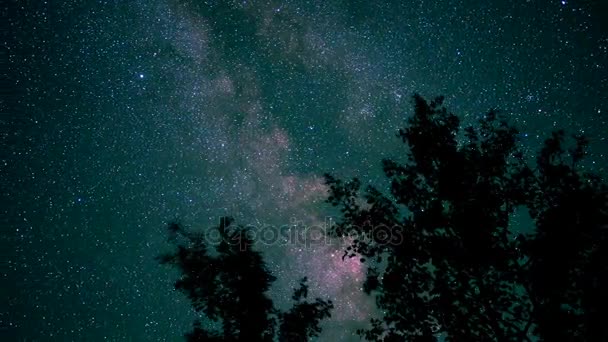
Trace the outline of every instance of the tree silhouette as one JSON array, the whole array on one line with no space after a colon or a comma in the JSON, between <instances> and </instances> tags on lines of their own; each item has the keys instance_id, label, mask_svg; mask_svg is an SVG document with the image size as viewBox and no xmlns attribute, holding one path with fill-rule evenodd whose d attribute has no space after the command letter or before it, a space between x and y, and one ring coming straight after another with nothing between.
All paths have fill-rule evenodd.
<instances>
[{"instance_id":1,"label":"tree silhouette","mask_svg":"<svg viewBox=\"0 0 608 342\"><path fill-rule=\"evenodd\" d=\"M322 319L330 317L330 311L333 307L331 303L318 298L312 303L305 301L308 295L307 277L301 280L299 288L295 290L292 299L297 302L288 312L280 314L281 322L279 337L279 341L307 341L311 338L318 336L321 331L319 324Z\"/></svg>"},{"instance_id":2,"label":"tree silhouette","mask_svg":"<svg viewBox=\"0 0 608 342\"><path fill-rule=\"evenodd\" d=\"M608 317L608 295L605 290L608 286L608 188L597 175L578 171L578 165L582 159L587 141L582 137L575 137L577 141L575 148L568 150L563 149L564 131L557 131L546 141L545 146L538 157L538 177L531 192L530 211L536 222L536 234L524 238L522 245L529 258L525 283L533 303L538 334L548 340L568 336L571 340L588 341L608 340L608 328L605 317Z\"/></svg>"},{"instance_id":3,"label":"tree silhouette","mask_svg":"<svg viewBox=\"0 0 608 342\"><path fill-rule=\"evenodd\" d=\"M206 322L196 320L192 331L186 335L187 341L273 341L276 335L283 341L302 341L320 334L319 324L321 319L330 317L330 311L333 307L332 302L318 298L313 302L306 302L308 288L304 278L294 293L295 304L291 310L285 313L275 309L272 301L266 294L272 282L276 279L267 268L260 253L253 249L253 242L242 226L232 226L232 218L222 218L218 229L220 240L214 251L210 250L203 234L190 232L177 223L168 224L169 241L176 245L176 251L159 256L160 264L168 264L177 268L182 276L175 282L175 288L187 296L195 311L203 313ZM220 328L211 328L215 325Z\"/></svg>"},{"instance_id":4,"label":"tree silhouette","mask_svg":"<svg viewBox=\"0 0 608 342\"><path fill-rule=\"evenodd\" d=\"M606 270L607 201L606 187L596 175L579 172L578 167L587 142L578 136L576 146L567 153L563 149L563 132L555 133L546 143L539 155L536 168L528 166L517 142L518 131L492 110L480 120L477 127L466 127L460 139L459 120L442 105L442 96L430 102L415 94L413 115L398 135L407 147L405 164L383 159L383 170L390 183L390 194L384 194L372 185L361 191L361 182L357 178L346 182L326 174L326 182L330 187L329 203L340 208L342 218L330 231L337 236L350 236L353 242L344 255L371 261L364 290L377 295L377 304L384 313L383 318L372 320L372 328L359 333L369 340L400 341L435 341L440 337L454 341L523 341L538 338L546 340L595 340L599 337L608 338L606 327L600 320L606 309ZM510 217L517 208L528 208L537 230L531 234L515 233L510 226Z\"/></svg>"}]
</instances>

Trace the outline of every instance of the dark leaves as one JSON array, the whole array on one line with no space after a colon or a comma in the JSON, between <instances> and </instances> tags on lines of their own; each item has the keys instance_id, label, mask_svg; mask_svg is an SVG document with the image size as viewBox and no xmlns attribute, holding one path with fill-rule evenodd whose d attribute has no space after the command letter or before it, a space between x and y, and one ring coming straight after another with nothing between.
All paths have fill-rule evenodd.
<instances>
[{"instance_id":1,"label":"dark leaves","mask_svg":"<svg viewBox=\"0 0 608 342\"><path fill-rule=\"evenodd\" d=\"M157 258L161 264L171 264L180 271L180 277L175 283L175 289L185 294L190 301L194 310L204 314L204 321L195 321L193 331L185 335L188 341L273 341L277 331L277 315L282 316L281 328L288 326L290 330L284 341L304 341L308 337L314 337L321 331L319 325L320 320L327 318L332 307L331 302L318 299L311 303L307 302L308 288L305 277L301 282L300 288L295 291L293 297L296 303L289 313L279 313L266 293L276 278L269 272L259 252L253 250L253 243L243 227L233 226L231 218L222 218L217 228L222 239L216 247L216 253L209 253L203 235L190 232L177 223L168 224L169 240L177 247L173 252L164 254ZM284 336L282 330L279 335Z\"/></svg>"},{"instance_id":2,"label":"dark leaves","mask_svg":"<svg viewBox=\"0 0 608 342\"><path fill-rule=\"evenodd\" d=\"M376 293L379 307L385 314L382 320L373 320L371 329L359 332L368 340L433 340L440 332L455 341L527 341L533 334L548 340L593 340L592 335L607 340L606 326L598 323L602 314L608 318L606 296L599 292L600 285L608 289L606 248L608 220L606 187L597 176L583 173L576 169L585 154L587 139L577 136L574 148L564 149L564 131L554 132L538 155L536 168L526 165L526 158L517 143L518 132L496 111L490 111L475 126L464 128L464 141L457 144L460 120L443 107L443 97L428 102L415 94L413 115L398 135L408 147L407 159L403 163L383 159L382 166L390 185L391 198L372 187L359 194L359 180L345 183L333 177L327 177L331 198L327 201L340 208L344 216L335 229L339 236L357 236L344 255L377 258L386 254L388 261L385 269L370 268L363 291ZM536 227L535 234L515 236L510 218L517 207L527 206ZM403 238L399 244L386 244L373 233L378 226L394 227L388 233L399 232Z\"/></svg>"}]
</instances>

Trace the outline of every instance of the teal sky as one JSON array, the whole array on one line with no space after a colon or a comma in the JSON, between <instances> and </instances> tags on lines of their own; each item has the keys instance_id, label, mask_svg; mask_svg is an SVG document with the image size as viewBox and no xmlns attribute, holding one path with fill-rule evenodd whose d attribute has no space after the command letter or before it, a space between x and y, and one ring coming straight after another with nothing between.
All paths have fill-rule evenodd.
<instances>
[{"instance_id":1,"label":"teal sky","mask_svg":"<svg viewBox=\"0 0 608 342\"><path fill-rule=\"evenodd\" d=\"M323 201L322 173L329 172L343 178L354 176L381 185L380 159L402 157L404 150L395 134L412 112L411 97L416 92L428 97L445 94L448 107L469 125L491 108L501 109L519 129L525 152L531 157L552 129L565 128L568 133L585 133L592 141L586 167L605 174L608 157L608 7L603 1L282 1L150 1L87 1L12 3L4 11L10 29L4 33L4 57L9 69L2 122L3 248L8 254L3 272L9 299L0 316L2 334L10 340L174 340L190 329L193 317L186 299L171 290L175 274L155 262L154 257L165 248L164 222L177 218L194 229L209 229L222 215L233 215L239 223L256 225L321 224L330 213ZM332 298L337 306L320 339L326 341L352 341L354 331L377 313L372 300L359 291L366 269L357 261L341 262L342 243L335 241L330 245L260 245L271 270L279 278L270 294L281 305L286 305L299 278L308 274L313 295Z\"/></svg>"}]
</instances>

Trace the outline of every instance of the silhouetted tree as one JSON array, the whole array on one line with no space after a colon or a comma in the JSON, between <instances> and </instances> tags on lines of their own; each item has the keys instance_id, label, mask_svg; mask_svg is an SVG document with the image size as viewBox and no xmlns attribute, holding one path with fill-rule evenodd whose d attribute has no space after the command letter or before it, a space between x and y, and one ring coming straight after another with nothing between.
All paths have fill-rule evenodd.
<instances>
[{"instance_id":1,"label":"silhouetted tree","mask_svg":"<svg viewBox=\"0 0 608 342\"><path fill-rule=\"evenodd\" d=\"M340 208L342 218L331 230L335 236L351 236L352 244L346 250L345 256L377 261L370 264L364 291L376 293L378 306L384 313L383 318L372 320L372 328L360 332L367 340L402 341L434 341L439 337L454 341L525 341L533 336L548 340L595 340L607 337L606 325L599 320L606 311L606 273L606 233L607 213L606 188L596 176L579 172L577 166L583 156L586 142L582 137L570 152L571 162L567 164L562 147L563 133L557 133L547 141L538 158L537 168L528 166L517 142L518 132L492 110L480 120L477 126L464 128L464 136L459 137L459 119L443 107L441 97L429 102L415 94L413 115L398 135L407 146L405 164L383 159L383 170L390 182L390 194L385 194L371 186L360 192L361 182L357 179L345 182L326 174L326 182L331 187L328 202ZM530 235L517 234L510 229L510 216L517 208L528 207L536 224L536 231Z\"/></svg>"},{"instance_id":2,"label":"silhouetted tree","mask_svg":"<svg viewBox=\"0 0 608 342\"><path fill-rule=\"evenodd\" d=\"M319 324L322 319L330 317L330 311L333 307L331 303L318 298L313 302L307 302L308 290L307 279L306 277L301 280L299 288L295 290L292 298L297 303L287 312L280 314L281 324L279 338L280 341L309 341L310 338L317 337L321 331Z\"/></svg>"},{"instance_id":3,"label":"silhouetted tree","mask_svg":"<svg viewBox=\"0 0 608 342\"><path fill-rule=\"evenodd\" d=\"M527 277L523 280L534 306L535 332L547 340L561 340L565 337L579 341L608 341L608 292L608 188L597 175L580 171L579 164L583 157L588 140L579 136L573 149L565 150L563 146L564 132L560 130L547 139L537 161L538 176L531 191L529 206L531 215L536 223L536 233L523 239L522 248L529 260L525 269Z\"/></svg>"},{"instance_id":4,"label":"silhouetted tree","mask_svg":"<svg viewBox=\"0 0 608 342\"><path fill-rule=\"evenodd\" d=\"M168 225L169 239L178 248L173 252L159 257L161 263L175 266L181 273L180 279L176 281L175 288L185 294L189 299L195 311L203 313L207 322L196 321L192 332L186 335L187 341L273 341L277 335L281 341L302 341L315 336L320 332L319 321L330 316L330 311L333 307L332 303L318 298L311 303L305 301L308 289L304 279L294 293L295 304L290 311L283 313L276 309L266 293L275 278L267 268L260 253L253 249L253 243L243 227L232 225L232 218L222 218L218 229L220 240L214 251L210 251L203 234L188 231L175 222ZM209 323L214 323L222 328L213 329Z\"/></svg>"}]
</instances>

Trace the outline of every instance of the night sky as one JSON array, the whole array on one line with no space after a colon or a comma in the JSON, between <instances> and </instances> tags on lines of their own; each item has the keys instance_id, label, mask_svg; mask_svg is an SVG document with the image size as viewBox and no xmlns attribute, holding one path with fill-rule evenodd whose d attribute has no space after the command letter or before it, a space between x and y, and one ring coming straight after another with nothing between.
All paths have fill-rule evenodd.
<instances>
[{"instance_id":1,"label":"night sky","mask_svg":"<svg viewBox=\"0 0 608 342\"><path fill-rule=\"evenodd\" d=\"M230 215L243 225L322 224L331 213L323 200L327 193L321 176L327 171L341 178L356 176L381 186L381 158L403 158L404 148L395 134L412 112L411 95L446 95L447 105L469 125L491 108L499 108L518 126L525 151L531 156L552 129L565 128L570 133L585 133L592 142L586 167L605 173L608 160L608 4L605 0L499 1L176 1L170 0L55 2L56 1L12 1L4 10L2 63L9 72L3 81L1 170L2 198L3 303L0 313L0 340L94 341L99 340L177 340L191 328L194 317L186 298L172 290L176 272L160 265L153 258L167 249L165 223L176 218L195 231L218 225L220 216ZM309 276L312 295L332 299L336 306L321 338L325 341L355 341L354 331L378 313L373 300L360 291L366 268L356 259L342 261L343 241L309 246L279 243L258 245L277 280L270 294L282 308L290 304L292 290L301 276Z\"/></svg>"}]
</instances>

